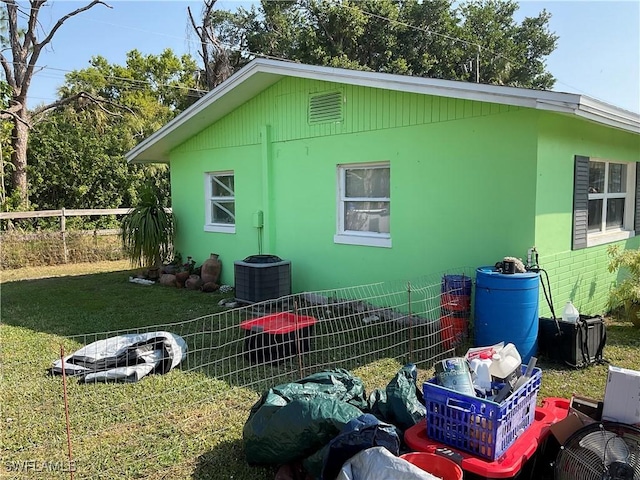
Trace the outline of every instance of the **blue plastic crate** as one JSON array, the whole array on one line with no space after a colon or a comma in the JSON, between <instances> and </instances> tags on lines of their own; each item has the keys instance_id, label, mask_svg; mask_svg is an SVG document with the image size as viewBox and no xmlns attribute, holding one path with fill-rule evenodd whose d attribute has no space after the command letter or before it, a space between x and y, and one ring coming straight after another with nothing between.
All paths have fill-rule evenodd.
<instances>
[{"instance_id":1,"label":"blue plastic crate","mask_svg":"<svg viewBox=\"0 0 640 480\"><path fill-rule=\"evenodd\" d=\"M537 395L540 388L542 372L540 368L535 368L529 380L500 404L488 400L459 393L437 384L436 377L424 382L423 391L427 414L426 420L428 437L434 440L492 461L498 459L534 421ZM522 365L523 374L527 365Z\"/></svg>"}]
</instances>

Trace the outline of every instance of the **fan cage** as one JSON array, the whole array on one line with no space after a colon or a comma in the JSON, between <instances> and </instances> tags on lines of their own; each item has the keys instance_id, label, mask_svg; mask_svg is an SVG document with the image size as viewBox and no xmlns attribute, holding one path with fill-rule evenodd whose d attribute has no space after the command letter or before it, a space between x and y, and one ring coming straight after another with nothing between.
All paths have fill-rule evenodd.
<instances>
[{"instance_id":1,"label":"fan cage","mask_svg":"<svg viewBox=\"0 0 640 480\"><path fill-rule=\"evenodd\" d=\"M590 424L580 429L571 436L562 447L555 462L555 480L640 480L640 429L624 424L608 422Z\"/></svg>"}]
</instances>

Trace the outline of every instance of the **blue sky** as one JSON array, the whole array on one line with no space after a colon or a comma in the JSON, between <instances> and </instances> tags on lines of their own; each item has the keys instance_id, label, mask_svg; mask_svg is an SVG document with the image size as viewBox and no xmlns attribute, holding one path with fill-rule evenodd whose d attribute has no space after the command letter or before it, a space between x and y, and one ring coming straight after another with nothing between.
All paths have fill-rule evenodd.
<instances>
[{"instance_id":1,"label":"blue sky","mask_svg":"<svg viewBox=\"0 0 640 480\"><path fill-rule=\"evenodd\" d=\"M560 36L557 49L548 59L548 69L557 79L554 90L584 94L640 114L640 1L521 1L516 20L536 15L544 8L552 14L550 29ZM47 67L36 75L30 90L29 106L53 101L57 88L64 83L64 75L68 71L85 68L92 56L102 55L111 63L124 64L126 52L135 48L144 54L157 54L168 47L178 54L190 53L197 58L197 46L186 13L187 5L198 16L203 2L195 1L181 1L139 0L135 1L107 0L112 9L99 5L67 21L55 36L51 45L41 56L38 64ZM41 11L40 22L47 31L59 17L89 2L59 1ZM219 0L217 6L222 9L233 9L246 4L231 0Z\"/></svg>"}]
</instances>

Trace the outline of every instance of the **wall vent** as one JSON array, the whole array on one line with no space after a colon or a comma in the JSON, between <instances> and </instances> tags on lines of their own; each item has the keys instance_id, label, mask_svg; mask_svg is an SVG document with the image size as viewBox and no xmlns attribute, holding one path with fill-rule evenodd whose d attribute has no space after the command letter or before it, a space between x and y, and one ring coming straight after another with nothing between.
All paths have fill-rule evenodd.
<instances>
[{"instance_id":1,"label":"wall vent","mask_svg":"<svg viewBox=\"0 0 640 480\"><path fill-rule=\"evenodd\" d=\"M315 124L333 122L338 122L342 121L342 96L341 92L331 92L329 93L315 94L310 96L309 101L309 111L308 118L309 124Z\"/></svg>"}]
</instances>

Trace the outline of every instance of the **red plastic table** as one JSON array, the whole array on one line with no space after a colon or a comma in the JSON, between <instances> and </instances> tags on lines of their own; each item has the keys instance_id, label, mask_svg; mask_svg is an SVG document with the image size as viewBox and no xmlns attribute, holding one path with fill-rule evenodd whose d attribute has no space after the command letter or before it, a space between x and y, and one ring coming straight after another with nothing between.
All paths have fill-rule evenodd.
<instances>
[{"instance_id":1,"label":"red plastic table","mask_svg":"<svg viewBox=\"0 0 640 480\"><path fill-rule=\"evenodd\" d=\"M438 442L427 437L427 431L425 422L421 422L408 429L404 436L405 443L414 451L420 451L433 453L436 449L444 447L458 454L462 457L461 465L464 471L472 473L482 478L500 479L513 478L519 473L525 463L534 456L539 447L547 438L550 434L550 426L566 417L568 413L570 401L562 398L550 397L544 399L541 407L536 407L535 418L532 424L504 453L501 457L493 461L483 459Z\"/></svg>"}]
</instances>

